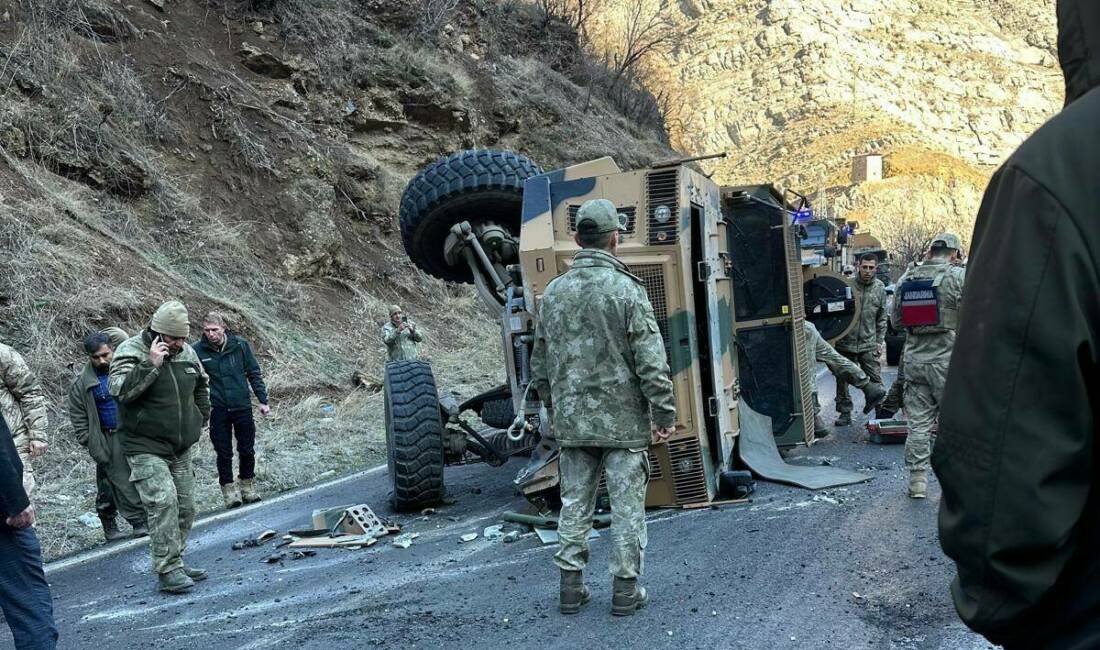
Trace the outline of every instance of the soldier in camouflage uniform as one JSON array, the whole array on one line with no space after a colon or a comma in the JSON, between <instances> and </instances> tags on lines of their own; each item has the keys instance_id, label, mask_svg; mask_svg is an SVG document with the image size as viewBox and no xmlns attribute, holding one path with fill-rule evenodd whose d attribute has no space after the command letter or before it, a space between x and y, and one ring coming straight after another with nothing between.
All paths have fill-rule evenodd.
<instances>
[{"instance_id":1,"label":"soldier in camouflage uniform","mask_svg":"<svg viewBox=\"0 0 1100 650\"><path fill-rule=\"evenodd\" d=\"M119 345L110 368L109 389L118 401L121 445L131 471L130 479L136 488L147 515L153 568L158 575L160 590L180 594L208 576L204 570L183 565L182 552L195 517L192 448L209 419L211 409L207 376L197 355L186 341L190 330L187 310L180 302L170 301L158 308L148 329Z\"/></svg>"},{"instance_id":2,"label":"soldier in camouflage uniform","mask_svg":"<svg viewBox=\"0 0 1100 650\"><path fill-rule=\"evenodd\" d=\"M674 399L663 340L644 286L614 255L624 221L611 201L600 199L584 202L576 217L577 243L584 249L575 255L573 267L548 285L541 300L532 360L532 380L541 400L552 413L553 428L561 448L560 475L562 506L559 528L560 548L554 559L561 570L560 609L565 614L575 613L591 598L581 575L589 556L588 538L602 468L606 474L613 515L611 572L614 577L612 614L629 615L648 601L645 588L637 584L647 540L644 507L650 470L647 450L651 440L664 441L672 434L676 418Z\"/></svg>"},{"instance_id":3,"label":"soldier in camouflage uniform","mask_svg":"<svg viewBox=\"0 0 1100 650\"><path fill-rule=\"evenodd\" d=\"M881 384L873 382L861 368L835 350L820 334L814 325L809 320L803 320L806 343L807 366L813 368L815 362L824 363L837 380L852 384L864 392L866 405L863 412L867 413L884 398L885 390ZM820 407L815 389L814 394L815 426L815 436L819 438L829 436L832 432L820 415Z\"/></svg>"},{"instance_id":4,"label":"soldier in camouflage uniform","mask_svg":"<svg viewBox=\"0 0 1100 650\"><path fill-rule=\"evenodd\" d=\"M899 281L894 304L894 319L908 330L904 353L905 374L904 393L904 406L909 425L905 451L906 466L910 472L909 497L926 498L927 478L932 450L931 433L937 421L951 354L954 345L958 323L958 308L961 301L965 271L955 264L959 257L961 246L958 236L944 232L933 239L927 262L907 271Z\"/></svg>"},{"instance_id":5,"label":"soldier in camouflage uniform","mask_svg":"<svg viewBox=\"0 0 1100 650\"><path fill-rule=\"evenodd\" d=\"M860 367L874 383L882 383L879 359L883 351L887 326L886 295L884 284L875 277L878 261L872 253L861 257L855 284L855 291L859 298L860 311L854 328L836 343L836 350ZM851 424L852 401L849 395L847 382L838 376L836 384L836 407L838 414L837 426L847 426Z\"/></svg>"},{"instance_id":6,"label":"soldier in camouflage uniform","mask_svg":"<svg viewBox=\"0 0 1100 650\"><path fill-rule=\"evenodd\" d=\"M416 324L405 316L400 306L394 305L389 308L389 321L383 327L382 337L387 349L387 361L416 360L419 355L419 344L424 341L422 332L418 330Z\"/></svg>"},{"instance_id":7,"label":"soldier in camouflage uniform","mask_svg":"<svg viewBox=\"0 0 1100 650\"><path fill-rule=\"evenodd\" d=\"M33 374L21 355L9 346L0 343L0 414L5 420L10 430L20 460L23 466L23 487L27 495L31 498L36 484L31 461L43 455L48 450L47 431L48 421L45 395Z\"/></svg>"}]
</instances>

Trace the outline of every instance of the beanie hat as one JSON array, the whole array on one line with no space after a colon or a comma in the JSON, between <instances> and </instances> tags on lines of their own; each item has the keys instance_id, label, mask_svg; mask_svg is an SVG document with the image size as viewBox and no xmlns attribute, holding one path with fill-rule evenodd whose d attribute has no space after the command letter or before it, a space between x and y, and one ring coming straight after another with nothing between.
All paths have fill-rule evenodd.
<instances>
[{"instance_id":1,"label":"beanie hat","mask_svg":"<svg viewBox=\"0 0 1100 650\"><path fill-rule=\"evenodd\" d=\"M391 316L396 313L399 313L403 311L401 307L397 305L391 305L389 309L389 315Z\"/></svg>"},{"instance_id":2,"label":"beanie hat","mask_svg":"<svg viewBox=\"0 0 1100 650\"><path fill-rule=\"evenodd\" d=\"M129 336L123 329L116 327L108 327L101 330L101 333L107 336L109 343L112 348L116 348L129 338Z\"/></svg>"},{"instance_id":3,"label":"beanie hat","mask_svg":"<svg viewBox=\"0 0 1100 650\"><path fill-rule=\"evenodd\" d=\"M186 338L189 334L189 317L185 306L177 301L169 301L164 303L157 309L152 318L151 327L155 332L178 338Z\"/></svg>"}]
</instances>

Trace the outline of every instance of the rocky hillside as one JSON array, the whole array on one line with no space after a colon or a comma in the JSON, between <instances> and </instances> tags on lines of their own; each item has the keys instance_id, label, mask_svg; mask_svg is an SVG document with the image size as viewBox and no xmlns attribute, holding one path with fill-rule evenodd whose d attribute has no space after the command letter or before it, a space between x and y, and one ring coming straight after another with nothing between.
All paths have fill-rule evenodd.
<instances>
[{"instance_id":1,"label":"rocky hillside","mask_svg":"<svg viewBox=\"0 0 1100 650\"><path fill-rule=\"evenodd\" d=\"M0 0L0 338L25 354L52 398L53 449L38 462L42 531L48 555L60 554L99 536L75 520L94 509L93 467L68 433L60 400L74 364L83 364L79 340L89 331L117 323L135 332L163 299L182 298L191 310L193 326L206 310L220 308L259 350L275 402L275 415L261 429L259 479L265 490L283 489L367 462L380 447L381 413L377 389L383 360L379 332L387 303L401 303L429 334L428 351L444 386L468 394L503 380L495 326L464 286L447 286L416 271L403 254L396 229L398 199L407 179L422 165L460 148L493 147L522 151L546 167L611 154L627 165L669 155L664 133L634 127L596 93L591 97L568 76L579 53L574 32L545 19L527 4L468 0ZM203 442L199 462L203 507L216 504L210 445ZM359 371L364 389L355 390L351 378Z\"/></svg>"},{"instance_id":2,"label":"rocky hillside","mask_svg":"<svg viewBox=\"0 0 1100 650\"><path fill-rule=\"evenodd\" d=\"M805 192L829 188L829 205L870 223L888 213L951 224L967 237L979 196L991 169L1062 105L1063 90L1055 52L1055 14L1052 0L679 0L675 21L680 32L676 43L650 62L653 84L680 93L668 116L673 145L692 153L728 151L731 157L708 167L723 181L737 183L770 180ZM875 151L887 154L888 181L848 188L852 155ZM639 0L614 0L615 5Z\"/></svg>"}]
</instances>

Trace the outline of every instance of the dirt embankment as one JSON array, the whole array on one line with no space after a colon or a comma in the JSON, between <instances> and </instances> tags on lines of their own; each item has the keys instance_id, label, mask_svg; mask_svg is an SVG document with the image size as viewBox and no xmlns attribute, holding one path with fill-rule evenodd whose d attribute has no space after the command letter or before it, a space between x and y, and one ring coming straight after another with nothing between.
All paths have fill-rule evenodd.
<instances>
[{"instance_id":1,"label":"dirt embankment","mask_svg":"<svg viewBox=\"0 0 1100 650\"><path fill-rule=\"evenodd\" d=\"M73 440L61 399L74 371L83 363L79 341L89 331L115 324L136 332L163 299L181 298L191 310L193 326L207 309L222 309L259 351L276 409L260 428L258 480L264 491L284 489L376 460L380 449L380 396L350 383L355 370L377 382L383 361L378 334L388 303L402 303L430 335L426 349L445 388L468 394L503 380L496 324L464 287L443 284L420 273L407 261L396 233L396 209L405 181L423 164L461 147L488 147L520 150L546 167L611 154L629 166L669 154L663 133L635 128L599 97L582 113L587 94L568 74L579 52L569 30L545 21L528 4L464 0L280 0L266 3L229 0L0 0L0 339L23 352L51 397L51 452L35 463L40 477L40 535L50 558L101 540L99 531L77 522L80 514L94 512L93 464ZM203 440L197 462L202 509L218 506L212 450Z\"/></svg>"}]
</instances>

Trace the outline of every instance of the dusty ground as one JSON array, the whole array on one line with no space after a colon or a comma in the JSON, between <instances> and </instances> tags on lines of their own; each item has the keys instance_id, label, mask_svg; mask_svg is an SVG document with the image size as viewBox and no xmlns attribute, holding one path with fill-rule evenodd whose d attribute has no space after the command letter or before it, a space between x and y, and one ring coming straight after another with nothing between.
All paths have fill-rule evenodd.
<instances>
[{"instance_id":1,"label":"dusty ground","mask_svg":"<svg viewBox=\"0 0 1100 650\"><path fill-rule=\"evenodd\" d=\"M66 649L113 647L326 648L349 643L377 647L501 646L530 648L607 647L854 649L984 650L991 646L966 630L954 615L947 589L952 567L939 551L934 523L940 488L933 482L928 501L911 501L904 494L901 447L868 445L855 426L792 456L796 462L823 462L873 473L869 483L816 493L772 484L760 484L751 504L717 510L651 512L645 582L650 586L653 604L633 619L614 619L608 615L607 537L595 540L589 580L595 599L579 616L564 619L555 611L556 573L549 548L530 534L512 545L480 538L463 545L458 536L496 523L501 512L523 505L509 484L518 462L496 470L480 465L449 469L446 482L458 502L429 516L400 516L407 530L422 534L407 551L384 544L358 551L321 551L314 557L272 565L261 562L271 549L229 550L231 543L270 527L283 530L304 524L314 506L366 501L386 513L387 476L380 470L197 527L189 560L210 570L212 578L184 597L166 597L155 592L145 547L131 548L79 564L56 565L48 571ZM821 386L827 415L831 415L831 388L827 379Z\"/></svg>"}]
</instances>

